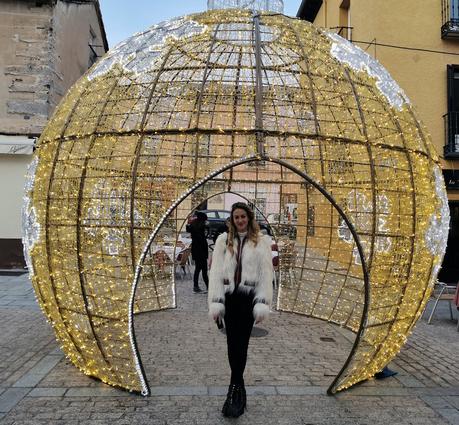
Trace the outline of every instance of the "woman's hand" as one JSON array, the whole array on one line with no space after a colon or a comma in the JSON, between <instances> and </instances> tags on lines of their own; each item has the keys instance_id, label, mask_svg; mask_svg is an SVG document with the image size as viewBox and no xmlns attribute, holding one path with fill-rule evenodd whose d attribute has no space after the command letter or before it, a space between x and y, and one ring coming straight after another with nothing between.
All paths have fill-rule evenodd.
<instances>
[{"instance_id":1,"label":"woman's hand","mask_svg":"<svg viewBox=\"0 0 459 425\"><path fill-rule=\"evenodd\" d=\"M264 303L256 303L254 306L253 311L253 315L255 320L255 324L261 323L264 320L268 317L270 310L268 305Z\"/></svg>"},{"instance_id":2,"label":"woman's hand","mask_svg":"<svg viewBox=\"0 0 459 425\"><path fill-rule=\"evenodd\" d=\"M212 302L209 306L209 317L216 322L218 320L224 317L225 311L225 306L223 302Z\"/></svg>"}]
</instances>

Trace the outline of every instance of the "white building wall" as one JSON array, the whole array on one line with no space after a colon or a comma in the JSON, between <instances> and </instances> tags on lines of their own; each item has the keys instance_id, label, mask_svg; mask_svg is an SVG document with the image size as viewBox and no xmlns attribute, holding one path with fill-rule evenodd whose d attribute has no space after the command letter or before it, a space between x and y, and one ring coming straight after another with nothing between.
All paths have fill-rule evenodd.
<instances>
[{"instance_id":1,"label":"white building wall","mask_svg":"<svg viewBox=\"0 0 459 425\"><path fill-rule=\"evenodd\" d=\"M25 178L27 167L31 159L31 155L9 154L0 154L0 194L1 204L0 209L1 213L0 228L0 234L3 239L18 239L22 237L21 228L21 217L22 195L24 190Z\"/></svg>"}]
</instances>

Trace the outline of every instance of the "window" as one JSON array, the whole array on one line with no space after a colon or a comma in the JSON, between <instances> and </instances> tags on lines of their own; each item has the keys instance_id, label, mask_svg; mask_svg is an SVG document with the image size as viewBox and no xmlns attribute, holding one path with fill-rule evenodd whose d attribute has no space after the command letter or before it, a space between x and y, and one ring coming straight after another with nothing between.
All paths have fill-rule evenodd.
<instances>
[{"instance_id":1,"label":"window","mask_svg":"<svg viewBox=\"0 0 459 425\"><path fill-rule=\"evenodd\" d=\"M97 60L98 56L95 49L96 47L96 40L97 38L95 33L92 27L90 27L89 32L90 32L89 39L89 55L88 68L92 66Z\"/></svg>"},{"instance_id":2,"label":"window","mask_svg":"<svg viewBox=\"0 0 459 425\"><path fill-rule=\"evenodd\" d=\"M230 217L230 212L223 211L219 211L219 217L225 219L226 219Z\"/></svg>"},{"instance_id":3,"label":"window","mask_svg":"<svg viewBox=\"0 0 459 425\"><path fill-rule=\"evenodd\" d=\"M297 194L295 193L283 193L281 197L281 204L284 206L288 204L296 204L297 202Z\"/></svg>"},{"instance_id":4,"label":"window","mask_svg":"<svg viewBox=\"0 0 459 425\"><path fill-rule=\"evenodd\" d=\"M447 69L448 79L448 111L459 111L459 65L448 65Z\"/></svg>"},{"instance_id":5,"label":"window","mask_svg":"<svg viewBox=\"0 0 459 425\"><path fill-rule=\"evenodd\" d=\"M250 209L251 207L253 211L254 211L256 220L264 220L264 218L263 214L265 213L266 205L266 199L262 198L258 198L253 200L253 202L249 202Z\"/></svg>"},{"instance_id":6,"label":"window","mask_svg":"<svg viewBox=\"0 0 459 425\"><path fill-rule=\"evenodd\" d=\"M444 151L445 157L459 157L459 65L447 65L447 114L444 115L444 121L446 137Z\"/></svg>"},{"instance_id":7,"label":"window","mask_svg":"<svg viewBox=\"0 0 459 425\"><path fill-rule=\"evenodd\" d=\"M442 0L442 19L441 36L444 40L446 38L451 39L459 37L459 0Z\"/></svg>"},{"instance_id":8,"label":"window","mask_svg":"<svg viewBox=\"0 0 459 425\"><path fill-rule=\"evenodd\" d=\"M457 0L449 0L450 2L450 18L452 21L457 20L459 20L459 1Z\"/></svg>"},{"instance_id":9,"label":"window","mask_svg":"<svg viewBox=\"0 0 459 425\"><path fill-rule=\"evenodd\" d=\"M347 39L348 40L352 40L351 16L350 9L350 0L343 0L340 5L339 14L339 29L338 34Z\"/></svg>"}]
</instances>

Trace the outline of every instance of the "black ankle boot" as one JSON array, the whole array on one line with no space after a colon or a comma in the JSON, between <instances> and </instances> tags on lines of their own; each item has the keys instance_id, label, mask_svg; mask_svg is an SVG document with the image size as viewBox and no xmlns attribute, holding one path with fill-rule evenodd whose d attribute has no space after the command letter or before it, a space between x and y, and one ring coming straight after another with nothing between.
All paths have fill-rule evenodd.
<instances>
[{"instance_id":1,"label":"black ankle boot","mask_svg":"<svg viewBox=\"0 0 459 425\"><path fill-rule=\"evenodd\" d=\"M236 418L243 414L246 404L246 395L244 385L232 384L229 386L227 397L223 406L222 412L225 417L234 417Z\"/></svg>"}]
</instances>

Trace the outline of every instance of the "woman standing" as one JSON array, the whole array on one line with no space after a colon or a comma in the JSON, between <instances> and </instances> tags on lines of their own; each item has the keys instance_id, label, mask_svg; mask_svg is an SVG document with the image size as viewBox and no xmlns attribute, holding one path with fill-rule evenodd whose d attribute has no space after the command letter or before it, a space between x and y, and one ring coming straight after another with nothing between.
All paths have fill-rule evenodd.
<instances>
[{"instance_id":1,"label":"woman standing","mask_svg":"<svg viewBox=\"0 0 459 425\"><path fill-rule=\"evenodd\" d=\"M205 224L208 216L204 213L199 211L196 214L196 218L189 226L188 231L190 232L192 241L191 250L192 257L195 263L195 268L193 280L194 284L193 291L196 293L202 292L199 286L199 275L202 271L202 276L207 289L209 282L207 271L208 249L208 245L205 233Z\"/></svg>"},{"instance_id":2,"label":"woman standing","mask_svg":"<svg viewBox=\"0 0 459 425\"><path fill-rule=\"evenodd\" d=\"M253 212L245 203L237 202L232 207L228 233L224 233L219 236L216 242L213 255L208 298L209 314L214 321L221 321L224 317L226 328L229 364L231 369L231 380L227 397L222 410L223 416L238 417L243 413L246 405L246 395L243 376L246 363L248 346L252 328L254 323L258 323L265 319L269 313L272 297L272 287L273 273L271 249L271 239L261 234Z\"/></svg>"}]
</instances>

